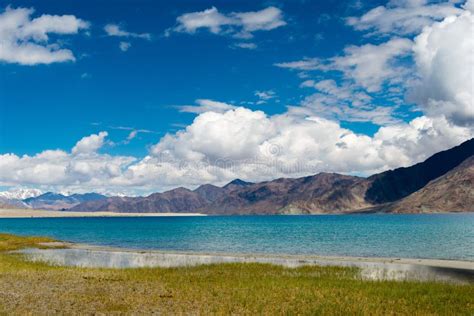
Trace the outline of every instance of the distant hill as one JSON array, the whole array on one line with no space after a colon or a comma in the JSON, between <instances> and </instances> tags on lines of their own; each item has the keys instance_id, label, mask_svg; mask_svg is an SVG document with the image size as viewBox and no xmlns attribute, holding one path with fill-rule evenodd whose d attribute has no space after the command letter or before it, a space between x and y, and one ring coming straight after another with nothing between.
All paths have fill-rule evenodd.
<instances>
[{"instance_id":1,"label":"distant hill","mask_svg":"<svg viewBox=\"0 0 474 316\"><path fill-rule=\"evenodd\" d=\"M25 203L21 200L12 198L8 198L2 197L0 195L0 209L27 209L31 207Z\"/></svg>"},{"instance_id":2,"label":"distant hill","mask_svg":"<svg viewBox=\"0 0 474 316\"><path fill-rule=\"evenodd\" d=\"M68 196L52 192L48 192L41 195L34 197L28 198L23 200L24 203L30 207L36 209L55 210L68 209L77 205L81 203L106 199L107 197L103 195L95 193L75 194Z\"/></svg>"},{"instance_id":3,"label":"distant hill","mask_svg":"<svg viewBox=\"0 0 474 316\"><path fill-rule=\"evenodd\" d=\"M330 173L322 173L312 176L293 179L284 178L258 183L252 183L237 179L222 187L206 184L193 191L183 188L179 188L161 193L155 193L145 197L114 197L84 202L71 208L71 211L155 212L198 212L210 214L306 214L368 212L422 212L433 211L474 211L472 185L473 181L472 160L474 153L474 138L456 147L436 154L424 161L413 166L383 172L366 178Z\"/></svg>"}]
</instances>

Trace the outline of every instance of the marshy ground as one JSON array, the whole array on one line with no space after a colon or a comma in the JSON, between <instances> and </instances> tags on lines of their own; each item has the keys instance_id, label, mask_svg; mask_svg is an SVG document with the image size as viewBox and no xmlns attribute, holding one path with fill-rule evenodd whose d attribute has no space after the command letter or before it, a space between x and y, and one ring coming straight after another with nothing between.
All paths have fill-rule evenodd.
<instances>
[{"instance_id":1,"label":"marshy ground","mask_svg":"<svg viewBox=\"0 0 474 316\"><path fill-rule=\"evenodd\" d=\"M356 269L333 267L303 267L294 269L264 264L228 264L208 265L185 268L100 269L59 267L25 261L21 255L6 252L29 247L43 247L41 243L51 241L46 238L22 237L0 234L0 314L122 314L266 314L270 315L279 314L371 314L389 315L393 314L416 315L474 315L474 284L467 285L427 282L368 281L360 279Z\"/></svg>"}]
</instances>

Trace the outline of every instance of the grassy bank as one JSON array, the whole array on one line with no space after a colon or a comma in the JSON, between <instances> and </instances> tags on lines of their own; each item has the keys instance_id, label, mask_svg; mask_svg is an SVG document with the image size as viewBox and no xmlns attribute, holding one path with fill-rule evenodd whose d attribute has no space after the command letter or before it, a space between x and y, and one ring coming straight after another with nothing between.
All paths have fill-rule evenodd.
<instances>
[{"instance_id":1,"label":"grassy bank","mask_svg":"<svg viewBox=\"0 0 474 316\"><path fill-rule=\"evenodd\" d=\"M123 313L208 314L332 314L383 314L430 315L438 314L474 315L474 285L455 285L451 284L383 281L365 281L358 279L356 270L336 267L306 267L293 269L261 264L225 264L173 269L85 269L61 267L53 267L43 264L26 262L20 256L6 253L5 251L34 246L50 240L43 238L27 238L0 234L0 314L24 314L79 313L83 314L100 313Z\"/></svg>"}]
</instances>

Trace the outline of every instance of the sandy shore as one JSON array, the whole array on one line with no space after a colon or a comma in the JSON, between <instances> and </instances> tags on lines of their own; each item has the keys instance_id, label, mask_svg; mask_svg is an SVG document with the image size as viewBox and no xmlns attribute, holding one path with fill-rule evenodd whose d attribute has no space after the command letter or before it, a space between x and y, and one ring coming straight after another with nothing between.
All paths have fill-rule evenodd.
<instances>
[{"instance_id":1,"label":"sandy shore","mask_svg":"<svg viewBox=\"0 0 474 316\"><path fill-rule=\"evenodd\" d=\"M57 211L36 210L26 209L0 209L0 218L48 218L71 217L154 217L177 216L205 216L204 214L196 213L125 213L103 212L79 212Z\"/></svg>"}]
</instances>

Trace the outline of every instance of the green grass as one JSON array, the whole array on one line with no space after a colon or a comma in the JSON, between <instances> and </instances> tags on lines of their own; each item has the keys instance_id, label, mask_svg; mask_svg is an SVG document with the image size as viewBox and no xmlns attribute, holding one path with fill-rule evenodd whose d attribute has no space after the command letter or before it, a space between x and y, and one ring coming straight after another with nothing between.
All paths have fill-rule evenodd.
<instances>
[{"instance_id":1,"label":"green grass","mask_svg":"<svg viewBox=\"0 0 474 316\"><path fill-rule=\"evenodd\" d=\"M33 247L38 247L40 248L45 247L41 243L53 242L54 240L49 238L41 237L26 237L16 236L8 234L4 234L0 233L0 252L5 251L10 251L24 248Z\"/></svg>"},{"instance_id":2,"label":"green grass","mask_svg":"<svg viewBox=\"0 0 474 316\"><path fill-rule=\"evenodd\" d=\"M0 255L0 314L69 314L76 313L87 314L102 313L149 314L153 313L170 314L235 314L252 315L256 314L275 315L285 314L292 315L301 314L344 315L348 314L377 315L474 315L474 285L459 285L429 282L364 281L359 279L357 270L337 267L305 267L294 269L262 264L229 264L207 265L189 268L111 269L86 269L49 266L45 264L26 262L19 256L2 251ZM45 240L41 238L29 238L0 235L0 249L7 250L32 247Z\"/></svg>"}]
</instances>

